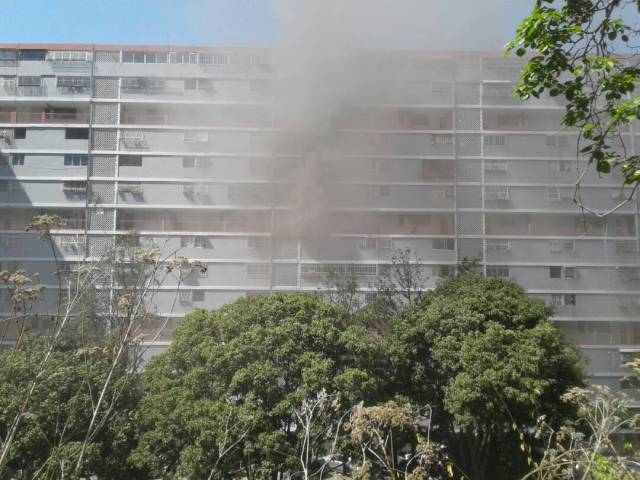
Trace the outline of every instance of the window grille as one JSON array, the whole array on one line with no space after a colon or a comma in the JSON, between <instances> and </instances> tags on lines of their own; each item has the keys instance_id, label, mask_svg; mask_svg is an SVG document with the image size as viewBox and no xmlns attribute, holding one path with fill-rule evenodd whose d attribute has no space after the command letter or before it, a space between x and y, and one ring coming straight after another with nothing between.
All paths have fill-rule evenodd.
<instances>
[{"instance_id":1,"label":"window grille","mask_svg":"<svg viewBox=\"0 0 640 480\"><path fill-rule=\"evenodd\" d=\"M510 272L509 267L503 266L487 266L486 272L488 277L489 276L507 278L510 276Z\"/></svg>"},{"instance_id":2,"label":"window grille","mask_svg":"<svg viewBox=\"0 0 640 480\"><path fill-rule=\"evenodd\" d=\"M484 145L487 146L505 146L507 143L507 137L504 135L485 135L484 138Z\"/></svg>"},{"instance_id":3,"label":"window grille","mask_svg":"<svg viewBox=\"0 0 640 480\"><path fill-rule=\"evenodd\" d=\"M487 250L492 251L510 251L510 245L509 240L505 239L492 239L487 241Z\"/></svg>"},{"instance_id":4,"label":"window grille","mask_svg":"<svg viewBox=\"0 0 640 480\"><path fill-rule=\"evenodd\" d=\"M270 264L246 264L246 274L248 278L253 279L263 279L268 277L270 270Z\"/></svg>"},{"instance_id":5,"label":"window grille","mask_svg":"<svg viewBox=\"0 0 640 480\"><path fill-rule=\"evenodd\" d=\"M507 200L510 198L509 187L505 186L486 186L485 189L485 200Z\"/></svg>"},{"instance_id":6,"label":"window grille","mask_svg":"<svg viewBox=\"0 0 640 480\"><path fill-rule=\"evenodd\" d=\"M63 192L69 194L81 194L86 193L87 189L87 181L64 181L63 184Z\"/></svg>"},{"instance_id":7,"label":"window grille","mask_svg":"<svg viewBox=\"0 0 640 480\"><path fill-rule=\"evenodd\" d=\"M432 145L453 145L453 135L447 134L432 134Z\"/></svg>"},{"instance_id":8,"label":"window grille","mask_svg":"<svg viewBox=\"0 0 640 480\"><path fill-rule=\"evenodd\" d=\"M508 170L508 165L506 161L502 161L490 160L485 162L485 171L498 172L507 172Z\"/></svg>"},{"instance_id":9,"label":"window grille","mask_svg":"<svg viewBox=\"0 0 640 480\"><path fill-rule=\"evenodd\" d=\"M455 239L449 238L437 238L432 240L432 249L447 250L455 250Z\"/></svg>"}]
</instances>

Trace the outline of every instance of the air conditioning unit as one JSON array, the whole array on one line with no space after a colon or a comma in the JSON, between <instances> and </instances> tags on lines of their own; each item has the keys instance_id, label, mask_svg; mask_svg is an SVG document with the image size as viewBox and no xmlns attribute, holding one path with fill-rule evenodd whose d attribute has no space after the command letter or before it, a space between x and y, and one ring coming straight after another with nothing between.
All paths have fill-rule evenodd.
<instances>
[{"instance_id":1,"label":"air conditioning unit","mask_svg":"<svg viewBox=\"0 0 640 480\"><path fill-rule=\"evenodd\" d=\"M84 194L87 190L87 186L86 182L74 181L69 182L63 182L63 192L69 194Z\"/></svg>"},{"instance_id":2,"label":"air conditioning unit","mask_svg":"<svg viewBox=\"0 0 640 480\"><path fill-rule=\"evenodd\" d=\"M143 189L142 185L136 184L120 184L119 183L118 188L119 193L130 193L136 195L140 195L143 193Z\"/></svg>"}]
</instances>

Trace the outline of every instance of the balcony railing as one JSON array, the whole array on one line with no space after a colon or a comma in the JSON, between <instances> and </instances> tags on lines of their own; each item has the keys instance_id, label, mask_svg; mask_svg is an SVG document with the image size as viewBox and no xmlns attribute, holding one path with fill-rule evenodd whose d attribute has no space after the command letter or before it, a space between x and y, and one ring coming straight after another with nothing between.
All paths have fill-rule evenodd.
<instances>
[{"instance_id":1,"label":"balcony railing","mask_svg":"<svg viewBox=\"0 0 640 480\"><path fill-rule=\"evenodd\" d=\"M90 91L90 87L86 86L58 86L57 88L58 92L62 95L89 95Z\"/></svg>"},{"instance_id":2,"label":"balcony railing","mask_svg":"<svg viewBox=\"0 0 640 480\"><path fill-rule=\"evenodd\" d=\"M266 224L261 224L258 222L231 220L219 220L195 221L164 219L150 220L125 219L118 219L117 230L130 231L134 230L138 231L187 232L263 232L267 231Z\"/></svg>"},{"instance_id":3,"label":"balcony railing","mask_svg":"<svg viewBox=\"0 0 640 480\"><path fill-rule=\"evenodd\" d=\"M57 124L85 124L89 123L89 115L87 112L70 113L43 112L0 112L0 123L34 123Z\"/></svg>"}]
</instances>

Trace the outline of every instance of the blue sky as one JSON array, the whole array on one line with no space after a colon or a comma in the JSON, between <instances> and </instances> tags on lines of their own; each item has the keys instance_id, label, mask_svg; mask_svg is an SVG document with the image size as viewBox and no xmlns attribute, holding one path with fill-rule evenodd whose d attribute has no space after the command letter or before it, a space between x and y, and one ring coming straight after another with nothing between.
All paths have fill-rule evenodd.
<instances>
[{"instance_id":1,"label":"blue sky","mask_svg":"<svg viewBox=\"0 0 640 480\"><path fill-rule=\"evenodd\" d=\"M2 7L0 18L0 43L103 43L148 44L250 46L267 46L272 43L276 26L270 0L0 0Z\"/></svg>"},{"instance_id":2,"label":"blue sky","mask_svg":"<svg viewBox=\"0 0 640 480\"><path fill-rule=\"evenodd\" d=\"M273 3L287 0L1 0L3 9L0 18L0 43L104 43L237 46L271 46L277 39L283 23ZM453 41L447 40L446 44L457 50L459 41L466 42L463 46L478 49L500 48L511 36L517 22L529 10L532 0L420 0L422 5L427 5L424 23L420 14L409 18L411 25L405 25L407 17L398 16L396 23L403 34L409 31L422 33L422 43L419 35L406 36L417 50L430 44L429 29L440 31L439 38L450 35ZM334 1L334 8L349 4L352 0L290 0L304 9L305 2L320 1L319 5L329 5ZM394 10L410 10L406 5L413 0L392 0ZM386 19L381 19L380 31L384 30ZM366 18L368 13L363 7L362 17ZM428 18L428 12L440 12ZM478 35L470 35L471 30Z\"/></svg>"}]
</instances>

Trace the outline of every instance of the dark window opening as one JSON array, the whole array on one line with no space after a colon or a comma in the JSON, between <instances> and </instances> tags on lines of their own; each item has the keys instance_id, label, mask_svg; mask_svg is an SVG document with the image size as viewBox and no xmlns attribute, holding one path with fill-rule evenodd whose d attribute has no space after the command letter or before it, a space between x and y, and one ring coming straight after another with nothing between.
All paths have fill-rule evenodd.
<instances>
[{"instance_id":1,"label":"dark window opening","mask_svg":"<svg viewBox=\"0 0 640 480\"><path fill-rule=\"evenodd\" d=\"M14 138L17 139L25 139L26 137L26 128L15 128L14 131Z\"/></svg>"},{"instance_id":2,"label":"dark window opening","mask_svg":"<svg viewBox=\"0 0 640 480\"><path fill-rule=\"evenodd\" d=\"M89 131L88 129L78 128L66 128L65 131L65 139L88 139L89 137Z\"/></svg>"},{"instance_id":3,"label":"dark window opening","mask_svg":"<svg viewBox=\"0 0 640 480\"><path fill-rule=\"evenodd\" d=\"M130 155L123 155L119 157L121 158L119 163L122 168L122 166L133 167L141 167L142 165L142 156Z\"/></svg>"},{"instance_id":4,"label":"dark window opening","mask_svg":"<svg viewBox=\"0 0 640 480\"><path fill-rule=\"evenodd\" d=\"M42 61L46 60L46 56L47 52L46 50L22 49L19 54L20 59L24 61Z\"/></svg>"}]
</instances>

